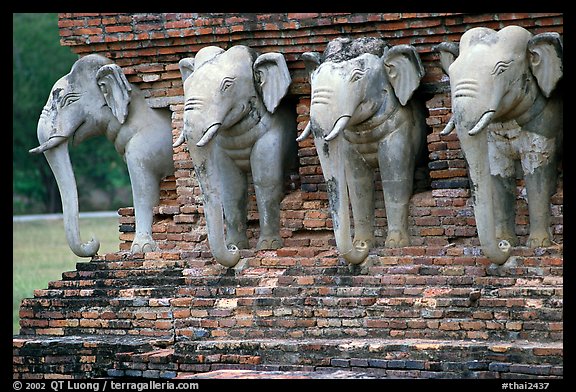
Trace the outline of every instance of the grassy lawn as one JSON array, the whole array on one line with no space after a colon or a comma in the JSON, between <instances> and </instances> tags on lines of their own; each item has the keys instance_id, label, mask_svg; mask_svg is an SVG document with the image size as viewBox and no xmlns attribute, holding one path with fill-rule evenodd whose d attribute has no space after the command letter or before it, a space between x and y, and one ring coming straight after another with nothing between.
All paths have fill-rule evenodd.
<instances>
[{"instance_id":1,"label":"grassy lawn","mask_svg":"<svg viewBox=\"0 0 576 392\"><path fill-rule=\"evenodd\" d=\"M82 258L75 255L70 249L66 240L62 219L42 220L28 222L13 222L13 334L19 334L19 309L22 298L32 298L35 289L47 289L49 281L60 280L63 272L76 270L76 262L88 262L91 258ZM104 218L80 218L81 239L86 242L93 237L97 238L101 244L98 254L112 253L118 251L120 242L118 217Z\"/></svg>"}]
</instances>

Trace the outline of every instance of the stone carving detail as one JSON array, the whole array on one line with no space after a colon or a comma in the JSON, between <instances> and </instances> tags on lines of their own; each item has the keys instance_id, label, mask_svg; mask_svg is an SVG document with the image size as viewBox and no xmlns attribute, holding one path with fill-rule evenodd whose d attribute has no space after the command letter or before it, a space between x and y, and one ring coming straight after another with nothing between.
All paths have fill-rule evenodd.
<instances>
[{"instance_id":1,"label":"stone carving detail","mask_svg":"<svg viewBox=\"0 0 576 392\"><path fill-rule=\"evenodd\" d=\"M179 65L184 83L184 128L174 147L186 141L204 198L204 206L210 249L215 259L227 268L236 265L240 257L238 248L248 248L247 227L247 175L251 172L259 214L260 234L257 249L275 249L283 246L280 234L280 203L283 196L284 172L291 168L297 157L295 137L296 133L296 113L282 101L292 81L284 57L279 53L257 54L249 47L238 45L226 50L213 46L204 47L193 57L181 59Z\"/></svg>"},{"instance_id":2,"label":"stone carving detail","mask_svg":"<svg viewBox=\"0 0 576 392\"><path fill-rule=\"evenodd\" d=\"M91 54L76 60L70 72L55 83L39 118L37 130L40 146L29 151L33 153L44 153L57 181L61 196L66 236L71 250L79 257L90 257L96 254L101 243L96 239L83 243L80 237L78 218L78 195L75 178L68 151L68 142L79 143L93 136L104 135L113 143L117 152L123 156L128 168L133 196L136 232L131 249L131 253L155 251L158 247L152 236L153 207L159 202L160 182L162 178L173 173L171 115L169 110L149 108L142 92L128 82L120 67L101 55Z\"/></svg>"},{"instance_id":3,"label":"stone carving detail","mask_svg":"<svg viewBox=\"0 0 576 392\"><path fill-rule=\"evenodd\" d=\"M550 197L556 190L557 166L561 149L563 116L562 99L557 87L563 75L563 48L559 33L532 34L520 26L509 26L497 31L482 27L470 29L463 34L459 43L443 43L437 46L442 67L450 79L453 116L441 134L445 135L456 129L468 165L474 200L474 206L478 235L484 253L494 264L502 264L508 259L512 247L518 243L515 231L516 163L520 163L525 181L529 207L530 229L527 247L551 246L550 215Z\"/></svg>"},{"instance_id":4,"label":"stone carving detail","mask_svg":"<svg viewBox=\"0 0 576 392\"><path fill-rule=\"evenodd\" d=\"M322 55L315 52L304 53L302 57L310 74L311 91L310 123L298 138L299 142L312 133L328 189L328 194L336 242L340 254L351 264L359 264L366 258L370 248L374 245L374 217L375 201L374 178L375 169L380 168L388 225L388 232L385 244L389 247L409 246L408 219L409 202L412 195L415 166L425 147L426 135L425 110L424 103L412 98L425 72L419 56L414 47L407 45L388 46L383 40L375 38L361 38L353 40L346 38L337 38L330 42ZM349 205L351 203L355 238L351 239Z\"/></svg>"}]
</instances>

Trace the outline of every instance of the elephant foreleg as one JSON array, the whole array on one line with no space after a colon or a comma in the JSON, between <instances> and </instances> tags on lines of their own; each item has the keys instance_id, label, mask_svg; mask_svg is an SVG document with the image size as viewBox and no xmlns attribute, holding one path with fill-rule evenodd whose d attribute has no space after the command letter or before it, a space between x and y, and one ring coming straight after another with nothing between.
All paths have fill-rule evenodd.
<instances>
[{"instance_id":1,"label":"elephant foreleg","mask_svg":"<svg viewBox=\"0 0 576 392\"><path fill-rule=\"evenodd\" d=\"M415 148L406 136L401 133L402 129L398 129L381 142L379 149L379 153L378 158L382 181L388 228L388 234L385 242L385 246L390 247L401 247L410 245L410 240L408 228L409 204L413 189L413 180L415 164Z\"/></svg>"},{"instance_id":2,"label":"elephant foreleg","mask_svg":"<svg viewBox=\"0 0 576 392\"><path fill-rule=\"evenodd\" d=\"M153 208L158 204L159 196L160 179L153 174L143 169L142 162L136 158L126 154L126 160L130 178L133 197L135 221L135 236L131 248L131 253L150 252L158 250L158 246L152 236Z\"/></svg>"},{"instance_id":3,"label":"elephant foreleg","mask_svg":"<svg viewBox=\"0 0 576 392\"><path fill-rule=\"evenodd\" d=\"M226 226L226 242L227 246L234 245L240 249L245 249L249 247L249 241L246 233L247 227L247 180L246 175L225 152L218 150L216 153L216 163L220 177L219 182Z\"/></svg>"},{"instance_id":4,"label":"elephant foreleg","mask_svg":"<svg viewBox=\"0 0 576 392\"><path fill-rule=\"evenodd\" d=\"M286 138L281 136L281 130L277 129L271 129L259 139L253 148L251 158L251 167L255 192L259 215L260 231L259 239L257 245L257 249L277 249L282 247L282 240L280 234L280 204L284 194L283 183L283 177L284 169L283 165L285 153L287 149Z\"/></svg>"},{"instance_id":5,"label":"elephant foreleg","mask_svg":"<svg viewBox=\"0 0 576 392\"><path fill-rule=\"evenodd\" d=\"M528 199L528 205L530 224L530 234L526 245L532 248L544 246L550 246L552 243L552 235L550 227L551 218L550 205L550 198L556 186L556 164L553 162L542 166L535 168L533 172L525 175L526 188Z\"/></svg>"},{"instance_id":6,"label":"elephant foreleg","mask_svg":"<svg viewBox=\"0 0 576 392\"><path fill-rule=\"evenodd\" d=\"M365 243L370 248L374 247L375 205L374 182L374 171L366 162L359 153L355 151L353 147L349 147L349 151L345 153L347 160L341 164L346 164L346 177L352 210L354 226L354 244Z\"/></svg>"},{"instance_id":7,"label":"elephant foreleg","mask_svg":"<svg viewBox=\"0 0 576 392\"><path fill-rule=\"evenodd\" d=\"M515 222L516 180L514 176L510 177L503 177L495 174L492 178L494 193L493 200L496 237L502 240L506 240L513 246L517 246L518 240L515 231Z\"/></svg>"}]
</instances>

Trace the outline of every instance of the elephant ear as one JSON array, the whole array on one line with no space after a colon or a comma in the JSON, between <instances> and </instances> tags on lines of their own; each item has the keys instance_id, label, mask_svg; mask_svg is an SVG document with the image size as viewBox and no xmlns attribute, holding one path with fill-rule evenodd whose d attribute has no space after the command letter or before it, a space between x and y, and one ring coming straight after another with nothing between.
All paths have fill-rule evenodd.
<instances>
[{"instance_id":1,"label":"elephant ear","mask_svg":"<svg viewBox=\"0 0 576 392\"><path fill-rule=\"evenodd\" d=\"M396 45L383 54L385 69L396 96L402 105L406 104L420 84L420 82L425 73L425 70L418 54L413 46L409 45Z\"/></svg>"},{"instance_id":2,"label":"elephant ear","mask_svg":"<svg viewBox=\"0 0 576 392\"><path fill-rule=\"evenodd\" d=\"M270 113L274 113L280 102L287 92L291 79L287 65L283 55L279 53L266 53L259 56L255 61L253 65L253 71L257 89L259 92L267 109Z\"/></svg>"},{"instance_id":3,"label":"elephant ear","mask_svg":"<svg viewBox=\"0 0 576 392\"><path fill-rule=\"evenodd\" d=\"M528 45L528 51L531 71L537 80L539 87L547 98L552 92L563 75L563 49L559 34L554 32L540 33L529 40Z\"/></svg>"},{"instance_id":4,"label":"elephant ear","mask_svg":"<svg viewBox=\"0 0 576 392\"><path fill-rule=\"evenodd\" d=\"M448 70L450 66L459 55L459 47L458 43L450 42L442 42L434 47L434 50L438 52L440 60L441 67L445 74L448 74Z\"/></svg>"},{"instance_id":5,"label":"elephant ear","mask_svg":"<svg viewBox=\"0 0 576 392\"><path fill-rule=\"evenodd\" d=\"M316 70L321 63L321 57L320 53L316 52L304 52L301 57L304 62L306 71L309 77L310 77L312 73Z\"/></svg>"},{"instance_id":6,"label":"elephant ear","mask_svg":"<svg viewBox=\"0 0 576 392\"><path fill-rule=\"evenodd\" d=\"M118 121L122 124L124 123L128 114L128 106L130 102L132 88L121 69L117 64L108 64L103 66L97 71L96 76L97 83L102 93L107 104Z\"/></svg>"},{"instance_id":7,"label":"elephant ear","mask_svg":"<svg viewBox=\"0 0 576 392\"><path fill-rule=\"evenodd\" d=\"M195 58L193 57L188 57L180 60L178 64L181 74L183 83L194 71Z\"/></svg>"}]
</instances>

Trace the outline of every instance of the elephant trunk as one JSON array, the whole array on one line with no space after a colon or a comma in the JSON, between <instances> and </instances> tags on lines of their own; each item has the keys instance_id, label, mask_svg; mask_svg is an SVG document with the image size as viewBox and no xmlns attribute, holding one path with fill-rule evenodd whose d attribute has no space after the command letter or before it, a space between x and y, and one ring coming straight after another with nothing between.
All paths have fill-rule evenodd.
<instances>
[{"instance_id":1,"label":"elephant trunk","mask_svg":"<svg viewBox=\"0 0 576 392\"><path fill-rule=\"evenodd\" d=\"M501 265L505 263L509 257L511 252L511 246L509 242L505 240L500 241L496 238L493 211L493 192L492 179L490 173L487 146L487 132L482 132L471 136L465 127L457 127L458 136L468 164L473 196L473 204L478 235L482 250L485 256L492 262L496 264Z\"/></svg>"},{"instance_id":2,"label":"elephant trunk","mask_svg":"<svg viewBox=\"0 0 576 392\"><path fill-rule=\"evenodd\" d=\"M198 180L204 199L204 211L209 244L213 256L217 262L226 267L234 267L240 259L240 252L236 246L227 247L225 239L222 201L219 194L219 190L211 182L219 180L219 174L209 166L209 162L214 161L210 157L210 152L205 149L194 146L189 139L190 152L194 163L194 170Z\"/></svg>"},{"instance_id":3,"label":"elephant trunk","mask_svg":"<svg viewBox=\"0 0 576 392\"><path fill-rule=\"evenodd\" d=\"M237 247L233 245L229 248L226 246L224 232L224 226L222 206L220 200L212 200L213 194L209 197L203 192L205 196L204 206L204 210L208 235L208 240L212 254L216 261L227 268L234 267L240 259L240 253Z\"/></svg>"},{"instance_id":4,"label":"elephant trunk","mask_svg":"<svg viewBox=\"0 0 576 392\"><path fill-rule=\"evenodd\" d=\"M321 158L324 162L322 166L327 182L327 189L332 216L333 226L337 248L342 257L350 264L359 264L363 262L368 255L369 249L368 244L362 242L354 245L351 238L350 225L350 220L349 199L345 165L345 158L343 151L343 136L341 136L329 142L323 141L324 143L328 143L328 149L321 148Z\"/></svg>"},{"instance_id":5,"label":"elephant trunk","mask_svg":"<svg viewBox=\"0 0 576 392\"><path fill-rule=\"evenodd\" d=\"M78 197L75 178L69 155L67 143L61 143L56 146L43 151L56 180L61 197L65 232L69 246L73 253L80 257L90 257L96 254L100 246L99 241L94 238L85 243L81 242L79 227L79 218Z\"/></svg>"}]
</instances>

